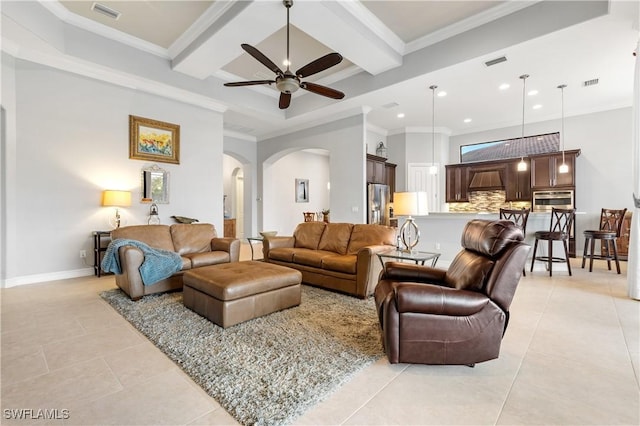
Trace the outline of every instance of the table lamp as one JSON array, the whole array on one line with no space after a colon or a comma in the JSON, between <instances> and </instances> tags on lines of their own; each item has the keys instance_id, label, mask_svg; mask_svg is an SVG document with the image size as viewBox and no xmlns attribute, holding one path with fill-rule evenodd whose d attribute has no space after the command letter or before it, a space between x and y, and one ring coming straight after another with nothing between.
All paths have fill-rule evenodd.
<instances>
[{"instance_id":1,"label":"table lamp","mask_svg":"<svg viewBox=\"0 0 640 426\"><path fill-rule=\"evenodd\" d=\"M418 244L420 235L419 229L414 220L413 216L421 216L428 215L427 192L396 192L394 195L394 214L398 216L408 216L398 233L407 251L411 251Z\"/></svg>"},{"instance_id":2,"label":"table lamp","mask_svg":"<svg viewBox=\"0 0 640 426\"><path fill-rule=\"evenodd\" d=\"M121 223L118 207L127 207L131 205L131 191L111 190L104 190L103 192L102 205L105 206L116 207L115 212L115 228L119 228Z\"/></svg>"}]
</instances>

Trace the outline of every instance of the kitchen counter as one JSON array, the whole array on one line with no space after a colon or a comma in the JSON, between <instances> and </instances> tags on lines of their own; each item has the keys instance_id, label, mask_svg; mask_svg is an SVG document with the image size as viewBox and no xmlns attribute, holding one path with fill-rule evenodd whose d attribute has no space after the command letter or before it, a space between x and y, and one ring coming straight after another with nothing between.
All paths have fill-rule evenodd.
<instances>
[{"instance_id":1,"label":"kitchen counter","mask_svg":"<svg viewBox=\"0 0 640 426\"><path fill-rule=\"evenodd\" d=\"M420 240L415 250L442 253L437 267L446 268L461 249L460 240L466 223L473 219L498 220L499 212L435 212L428 215L414 218L420 232ZM550 223L550 212L532 212L529 216L525 238L525 242L533 247L535 241L534 232L542 230L548 230ZM534 270L544 271L545 267L542 262L535 262ZM546 254L546 244L539 244L538 251L540 255ZM557 267L559 271L567 269L565 264L554 264L554 273ZM405 220L404 215L398 218L398 225L402 226ZM525 269L529 271L531 258L529 257ZM576 248L583 247L576 244ZM561 250L559 244L557 249Z\"/></svg>"}]
</instances>

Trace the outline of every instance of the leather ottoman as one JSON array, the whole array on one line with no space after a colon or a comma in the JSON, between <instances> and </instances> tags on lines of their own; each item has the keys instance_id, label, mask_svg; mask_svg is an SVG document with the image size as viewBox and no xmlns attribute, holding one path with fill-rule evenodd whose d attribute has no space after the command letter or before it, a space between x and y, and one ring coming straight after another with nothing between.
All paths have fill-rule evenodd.
<instances>
[{"instance_id":1,"label":"leather ottoman","mask_svg":"<svg viewBox=\"0 0 640 426\"><path fill-rule=\"evenodd\" d=\"M301 301L301 273L293 269L258 261L243 261L202 267L185 272L183 278L183 302L186 307L224 328L281 310L299 305Z\"/></svg>"}]
</instances>

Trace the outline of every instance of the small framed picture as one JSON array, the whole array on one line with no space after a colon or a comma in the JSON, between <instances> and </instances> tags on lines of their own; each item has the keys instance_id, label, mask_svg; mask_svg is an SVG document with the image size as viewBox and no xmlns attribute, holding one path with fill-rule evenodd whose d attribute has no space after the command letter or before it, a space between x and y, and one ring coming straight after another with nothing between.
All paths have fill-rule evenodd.
<instances>
[{"instance_id":1,"label":"small framed picture","mask_svg":"<svg viewBox=\"0 0 640 426\"><path fill-rule=\"evenodd\" d=\"M129 158L134 159L179 164L180 136L180 125L169 123L131 115L129 116L130 136L130 153Z\"/></svg>"},{"instance_id":2,"label":"small framed picture","mask_svg":"<svg viewBox=\"0 0 640 426\"><path fill-rule=\"evenodd\" d=\"M297 203L302 203L309 202L309 179L295 179L295 199Z\"/></svg>"}]
</instances>

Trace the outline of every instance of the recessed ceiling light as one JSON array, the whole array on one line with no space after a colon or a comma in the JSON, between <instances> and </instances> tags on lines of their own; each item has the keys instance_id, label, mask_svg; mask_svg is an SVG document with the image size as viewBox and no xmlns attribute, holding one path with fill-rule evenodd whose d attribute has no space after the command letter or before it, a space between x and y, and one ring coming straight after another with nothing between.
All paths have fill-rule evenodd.
<instances>
[{"instance_id":1,"label":"recessed ceiling light","mask_svg":"<svg viewBox=\"0 0 640 426\"><path fill-rule=\"evenodd\" d=\"M447 92L443 91L439 91L441 92L438 92L437 96L439 97L443 97L447 96Z\"/></svg>"},{"instance_id":2,"label":"recessed ceiling light","mask_svg":"<svg viewBox=\"0 0 640 426\"><path fill-rule=\"evenodd\" d=\"M510 84L506 83L504 83L499 86L500 91L501 90L505 90L509 88L510 88Z\"/></svg>"},{"instance_id":3,"label":"recessed ceiling light","mask_svg":"<svg viewBox=\"0 0 640 426\"><path fill-rule=\"evenodd\" d=\"M465 124L466 123L470 123L472 120L471 118L467 118L463 120Z\"/></svg>"},{"instance_id":4,"label":"recessed ceiling light","mask_svg":"<svg viewBox=\"0 0 640 426\"><path fill-rule=\"evenodd\" d=\"M531 107L535 110L536 109L541 109L542 107L542 105L540 104L536 104Z\"/></svg>"},{"instance_id":5,"label":"recessed ceiling light","mask_svg":"<svg viewBox=\"0 0 640 426\"><path fill-rule=\"evenodd\" d=\"M397 118L404 118L405 116L405 114L403 113L398 113L397 116Z\"/></svg>"},{"instance_id":6,"label":"recessed ceiling light","mask_svg":"<svg viewBox=\"0 0 640 426\"><path fill-rule=\"evenodd\" d=\"M528 92L528 96L534 96L538 94L540 92L537 90L532 90Z\"/></svg>"}]
</instances>

